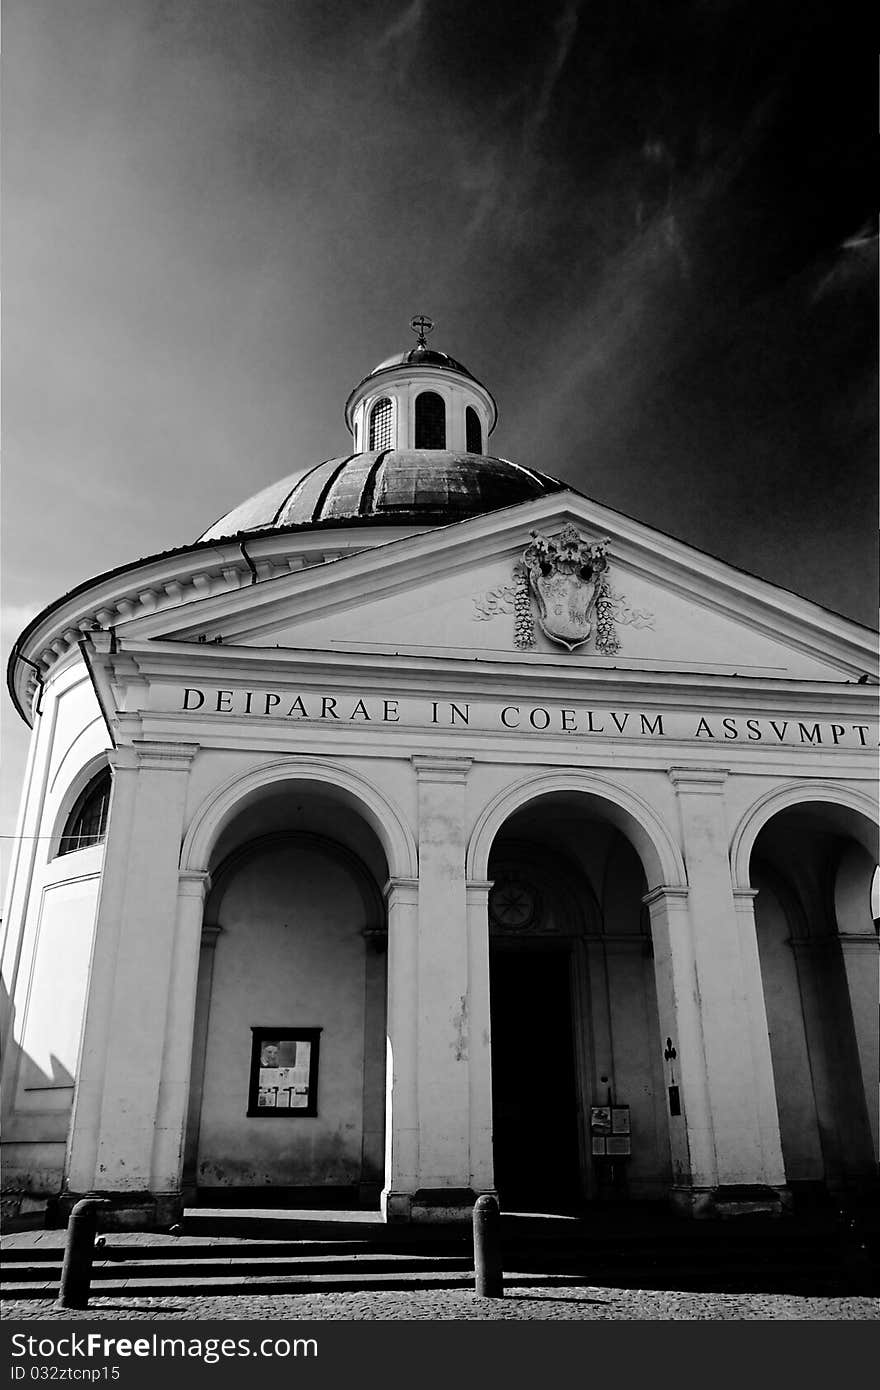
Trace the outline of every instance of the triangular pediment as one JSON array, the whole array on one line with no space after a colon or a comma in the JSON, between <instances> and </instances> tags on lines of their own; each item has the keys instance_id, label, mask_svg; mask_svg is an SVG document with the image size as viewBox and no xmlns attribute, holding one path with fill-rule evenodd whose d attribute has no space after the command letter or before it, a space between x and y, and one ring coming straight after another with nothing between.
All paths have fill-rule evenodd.
<instances>
[{"instance_id":1,"label":"triangular pediment","mask_svg":"<svg viewBox=\"0 0 880 1390\"><path fill-rule=\"evenodd\" d=\"M673 671L788 680L852 680L873 669L873 634L853 623L576 494L565 492L391 543L133 621L119 629L120 635L231 646L375 653L377 659L396 653L560 663L576 667L637 667L649 672ZM549 612L555 596L547 596L542 620L540 598L524 589L516 570L533 532L554 538L571 525L590 543L608 539L601 613L593 595L588 639L572 648L548 633L556 623L572 638L572 628Z\"/></svg>"}]
</instances>

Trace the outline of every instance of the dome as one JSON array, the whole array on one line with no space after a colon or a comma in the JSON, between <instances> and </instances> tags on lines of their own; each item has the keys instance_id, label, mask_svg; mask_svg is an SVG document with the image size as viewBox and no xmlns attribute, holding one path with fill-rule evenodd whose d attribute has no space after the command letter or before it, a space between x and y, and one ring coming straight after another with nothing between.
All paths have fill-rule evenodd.
<instances>
[{"instance_id":1,"label":"dome","mask_svg":"<svg viewBox=\"0 0 880 1390\"><path fill-rule=\"evenodd\" d=\"M308 527L368 524L437 526L447 524L515 505L564 488L565 484L542 473L494 456L434 449L368 451L325 460L313 468L294 473L254 495L220 518L199 539L205 542L246 532L299 526Z\"/></svg>"},{"instance_id":2,"label":"dome","mask_svg":"<svg viewBox=\"0 0 880 1390\"><path fill-rule=\"evenodd\" d=\"M453 371L475 380L467 368L447 354L425 347L417 346L389 358L374 367L365 380L387 370L404 366L417 366L438 367Z\"/></svg>"}]
</instances>

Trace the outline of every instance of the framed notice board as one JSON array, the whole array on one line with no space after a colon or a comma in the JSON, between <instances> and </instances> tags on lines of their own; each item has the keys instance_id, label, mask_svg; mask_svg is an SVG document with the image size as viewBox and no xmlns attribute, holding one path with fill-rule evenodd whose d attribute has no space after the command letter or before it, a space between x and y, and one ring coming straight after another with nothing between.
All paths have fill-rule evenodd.
<instances>
[{"instance_id":1,"label":"framed notice board","mask_svg":"<svg viewBox=\"0 0 880 1390\"><path fill-rule=\"evenodd\" d=\"M622 1157L631 1155L631 1140L630 1107L626 1105L600 1105L590 1107L590 1118L591 1153L595 1157Z\"/></svg>"},{"instance_id":2,"label":"framed notice board","mask_svg":"<svg viewBox=\"0 0 880 1390\"><path fill-rule=\"evenodd\" d=\"M317 1096L320 1028L268 1027L253 1027L247 1116L252 1117L313 1117L317 1115Z\"/></svg>"}]
</instances>

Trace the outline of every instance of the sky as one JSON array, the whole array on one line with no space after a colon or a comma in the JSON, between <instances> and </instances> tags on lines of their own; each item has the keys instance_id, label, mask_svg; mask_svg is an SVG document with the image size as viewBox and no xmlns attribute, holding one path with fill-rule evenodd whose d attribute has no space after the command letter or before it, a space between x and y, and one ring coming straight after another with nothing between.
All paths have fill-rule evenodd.
<instances>
[{"instance_id":1,"label":"sky","mask_svg":"<svg viewBox=\"0 0 880 1390\"><path fill-rule=\"evenodd\" d=\"M489 449L559 477L597 500L867 625L876 619L876 227L873 202L873 45L831 4L733 0L369 0L7 0L4 17L3 362L3 653L35 612L89 576L193 539L235 503L292 470L348 450L342 407L351 387L379 361L413 343L408 320L421 311L437 322L431 345L456 357L494 392L501 415ZM3 692L3 836L12 834L27 732Z\"/></svg>"}]
</instances>

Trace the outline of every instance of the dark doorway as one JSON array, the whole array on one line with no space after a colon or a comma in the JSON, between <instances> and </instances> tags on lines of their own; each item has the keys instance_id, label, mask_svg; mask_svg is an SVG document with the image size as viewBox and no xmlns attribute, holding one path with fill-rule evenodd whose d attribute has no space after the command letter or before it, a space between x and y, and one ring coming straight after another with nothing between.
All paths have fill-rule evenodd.
<instances>
[{"instance_id":1,"label":"dark doorway","mask_svg":"<svg viewBox=\"0 0 880 1390\"><path fill-rule=\"evenodd\" d=\"M496 1184L503 1207L526 1205L533 1209L555 1209L576 1203L581 1195L578 1148L576 1096L572 1036L569 952L495 947L491 953L491 1003L494 1167Z\"/></svg>"}]
</instances>

